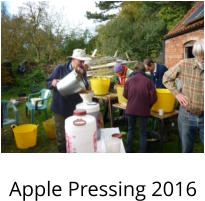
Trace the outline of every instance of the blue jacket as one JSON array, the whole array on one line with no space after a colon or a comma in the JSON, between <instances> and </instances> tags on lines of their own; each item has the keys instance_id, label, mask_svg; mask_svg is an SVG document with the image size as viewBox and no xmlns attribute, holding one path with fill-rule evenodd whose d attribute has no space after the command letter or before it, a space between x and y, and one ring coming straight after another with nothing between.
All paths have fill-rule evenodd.
<instances>
[{"instance_id":1,"label":"blue jacket","mask_svg":"<svg viewBox=\"0 0 205 201\"><path fill-rule=\"evenodd\" d=\"M58 91L56 87L55 89L52 85L53 78L54 79L61 79L71 72L73 70L69 68L70 63L66 63L56 67L54 71L47 80L47 85L49 89L53 89L53 97L51 106L51 110L55 113L63 115L65 118L70 116L73 115L73 111L75 110L76 104L77 104L83 101L78 93L66 96L62 96ZM83 76L87 83L86 89L87 87L88 89L88 83L86 77L86 71Z\"/></svg>"},{"instance_id":2,"label":"blue jacket","mask_svg":"<svg viewBox=\"0 0 205 201\"><path fill-rule=\"evenodd\" d=\"M151 79L154 83L156 88L167 88L163 85L162 81L164 73L168 70L167 67L163 66L165 65L157 64L157 68L156 73L153 73L152 71L151 75Z\"/></svg>"}]
</instances>

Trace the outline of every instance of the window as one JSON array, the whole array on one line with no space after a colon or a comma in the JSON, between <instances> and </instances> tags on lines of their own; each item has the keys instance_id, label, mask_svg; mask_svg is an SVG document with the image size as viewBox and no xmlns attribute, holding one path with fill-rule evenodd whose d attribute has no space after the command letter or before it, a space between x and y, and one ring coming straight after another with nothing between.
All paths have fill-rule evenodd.
<instances>
[{"instance_id":1,"label":"window","mask_svg":"<svg viewBox=\"0 0 205 201\"><path fill-rule=\"evenodd\" d=\"M184 56L185 60L187 58L194 58L194 55L192 54L193 44L196 42L194 40L187 42L184 46Z\"/></svg>"}]
</instances>

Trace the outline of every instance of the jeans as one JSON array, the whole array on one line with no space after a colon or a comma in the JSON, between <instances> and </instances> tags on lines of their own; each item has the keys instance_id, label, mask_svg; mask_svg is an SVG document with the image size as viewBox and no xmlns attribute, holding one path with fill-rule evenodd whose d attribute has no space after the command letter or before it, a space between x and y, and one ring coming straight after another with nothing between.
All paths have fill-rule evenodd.
<instances>
[{"instance_id":1,"label":"jeans","mask_svg":"<svg viewBox=\"0 0 205 201\"><path fill-rule=\"evenodd\" d=\"M60 153L66 153L66 147L65 132L65 117L59 114L55 113L54 114L55 123L56 131L56 135L57 139L58 149Z\"/></svg>"},{"instance_id":2,"label":"jeans","mask_svg":"<svg viewBox=\"0 0 205 201\"><path fill-rule=\"evenodd\" d=\"M133 153L133 143L136 132L136 119L139 118L140 132L140 151L138 152L144 153L146 152L147 146L147 132L146 134L147 120L149 118L145 117L139 117L131 115L127 115L128 121L128 128L127 143L127 147L126 152L129 153Z\"/></svg>"},{"instance_id":3,"label":"jeans","mask_svg":"<svg viewBox=\"0 0 205 201\"><path fill-rule=\"evenodd\" d=\"M179 132L182 143L182 152L185 153L193 153L194 143L197 132L199 132L200 138L203 145L204 143L204 115L200 116L195 115L188 112L184 109L185 108L180 107L178 118Z\"/></svg>"}]
</instances>

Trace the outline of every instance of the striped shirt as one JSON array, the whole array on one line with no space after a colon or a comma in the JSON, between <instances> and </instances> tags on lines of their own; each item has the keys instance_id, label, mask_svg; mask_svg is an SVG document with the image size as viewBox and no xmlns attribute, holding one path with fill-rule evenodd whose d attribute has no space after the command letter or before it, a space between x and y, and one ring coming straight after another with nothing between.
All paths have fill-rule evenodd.
<instances>
[{"instance_id":1,"label":"striped shirt","mask_svg":"<svg viewBox=\"0 0 205 201\"><path fill-rule=\"evenodd\" d=\"M196 60L197 59L187 59L180 61L177 65L172 68L171 68L164 74L163 79L163 83L175 96L179 93L180 93L177 89L176 82L176 80L181 80L182 90L181 94L184 94L189 99L189 103L186 109L198 112L200 112L204 111L204 70L200 68Z\"/></svg>"}]
</instances>

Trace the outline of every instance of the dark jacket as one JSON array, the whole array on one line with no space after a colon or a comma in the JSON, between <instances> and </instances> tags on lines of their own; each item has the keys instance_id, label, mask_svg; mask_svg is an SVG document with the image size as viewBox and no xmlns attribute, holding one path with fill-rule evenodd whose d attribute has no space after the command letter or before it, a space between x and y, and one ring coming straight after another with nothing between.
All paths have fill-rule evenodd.
<instances>
[{"instance_id":1,"label":"dark jacket","mask_svg":"<svg viewBox=\"0 0 205 201\"><path fill-rule=\"evenodd\" d=\"M129 78L125 84L124 91L124 97L128 99L128 101L126 109L126 114L128 115L141 116L150 116L150 110L153 104L156 102L157 98L155 87L152 81L148 78L142 73L137 73L137 74L130 78Z\"/></svg>"},{"instance_id":2,"label":"dark jacket","mask_svg":"<svg viewBox=\"0 0 205 201\"><path fill-rule=\"evenodd\" d=\"M145 77L150 78L145 74L146 73L140 70L133 72L129 75L129 79L130 78L134 76L139 73L143 74Z\"/></svg>"},{"instance_id":3,"label":"dark jacket","mask_svg":"<svg viewBox=\"0 0 205 201\"><path fill-rule=\"evenodd\" d=\"M55 89L52 85L53 78L54 79L61 79L63 78L73 70L69 69L69 64L71 63L66 63L56 67L54 71L47 80L47 85L49 89L53 89L53 98L51 106L51 110L55 113L63 115L64 117L68 117L74 114L73 113L73 112L75 109L76 104L77 104L83 101L82 100L79 94L74 94L66 96L61 96L56 87ZM83 76L86 81L86 71ZM86 87L88 87L88 82L87 85Z\"/></svg>"},{"instance_id":4,"label":"dark jacket","mask_svg":"<svg viewBox=\"0 0 205 201\"><path fill-rule=\"evenodd\" d=\"M168 70L164 65L158 64L157 63L157 68L156 73L153 73L152 71L151 75L151 79L154 83L156 88L167 88L163 85L162 81L164 73Z\"/></svg>"}]
</instances>

